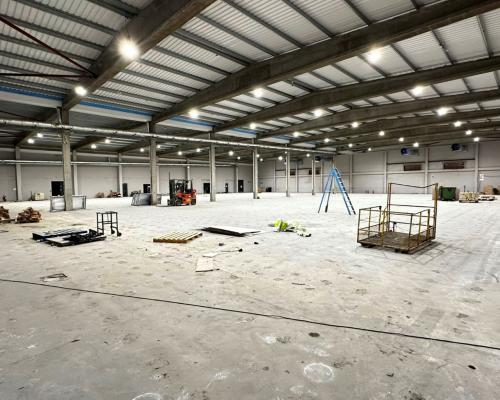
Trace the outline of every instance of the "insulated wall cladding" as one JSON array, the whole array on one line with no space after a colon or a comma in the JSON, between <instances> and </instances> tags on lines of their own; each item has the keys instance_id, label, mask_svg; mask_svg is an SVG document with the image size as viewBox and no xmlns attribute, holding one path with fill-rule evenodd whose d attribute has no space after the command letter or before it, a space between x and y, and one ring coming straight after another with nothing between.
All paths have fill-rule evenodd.
<instances>
[{"instance_id":1,"label":"insulated wall cladding","mask_svg":"<svg viewBox=\"0 0 500 400\"><path fill-rule=\"evenodd\" d=\"M21 167L22 181L22 199L27 200L30 198L32 193L44 193L46 198L51 196L51 181L63 181L62 166L24 165Z\"/></svg>"},{"instance_id":2,"label":"insulated wall cladding","mask_svg":"<svg viewBox=\"0 0 500 400\"><path fill-rule=\"evenodd\" d=\"M118 168L114 166L106 167L108 166L92 166L80 165L77 167L78 175L78 188L79 194L85 195L89 198L95 197L98 192L102 192L106 195L110 191L118 191Z\"/></svg>"},{"instance_id":3,"label":"insulated wall cladding","mask_svg":"<svg viewBox=\"0 0 500 400\"><path fill-rule=\"evenodd\" d=\"M14 201L17 199L16 188L16 183L15 166L9 165L0 165L0 199L5 195L8 201Z\"/></svg>"},{"instance_id":4,"label":"insulated wall cladding","mask_svg":"<svg viewBox=\"0 0 500 400\"><path fill-rule=\"evenodd\" d=\"M148 166L126 166L126 165L122 167L123 173L123 183L128 183L128 190L129 194L133 191L139 191L143 192L143 184L150 184L150 174Z\"/></svg>"}]
</instances>

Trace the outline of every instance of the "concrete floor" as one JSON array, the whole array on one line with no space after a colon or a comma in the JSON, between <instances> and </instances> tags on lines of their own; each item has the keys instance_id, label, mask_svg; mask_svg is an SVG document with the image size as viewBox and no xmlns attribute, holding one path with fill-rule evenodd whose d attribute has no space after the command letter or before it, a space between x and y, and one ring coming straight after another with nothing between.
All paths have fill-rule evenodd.
<instances>
[{"instance_id":1,"label":"concrete floor","mask_svg":"<svg viewBox=\"0 0 500 400\"><path fill-rule=\"evenodd\" d=\"M0 233L0 279L39 283L42 276L63 272L69 279L47 284L108 293L95 293L0 280L0 400L28 399L105 400L325 399L488 400L500 398L500 350L349 329L137 298L143 297L304 319L327 323L500 347L500 231L498 220L500 201L475 204L439 203L436 244L413 256L360 247L356 242L356 217L347 216L339 197L335 197L328 214L316 214L320 196L264 194L259 201L246 194L219 195L215 204L202 195L196 207L176 208L129 207L130 199L89 199L87 210L68 213L44 213L41 224L0 226L9 232ZM80 225L94 227L97 210L118 210L123 237L110 237L104 242L57 249L31 240L31 232ZM196 229L208 224L261 228L263 234L245 238L232 238L208 233L188 244L152 244L152 237L173 230ZM307 239L291 233L275 233L267 225L278 217L300 221L313 235ZM197 258L208 252L241 248L243 252L225 252L214 258L218 271L194 273ZM384 195L352 195L355 208L384 204ZM29 204L46 211L47 203L8 203L12 216ZM429 196L399 195L404 202L428 202Z\"/></svg>"}]
</instances>

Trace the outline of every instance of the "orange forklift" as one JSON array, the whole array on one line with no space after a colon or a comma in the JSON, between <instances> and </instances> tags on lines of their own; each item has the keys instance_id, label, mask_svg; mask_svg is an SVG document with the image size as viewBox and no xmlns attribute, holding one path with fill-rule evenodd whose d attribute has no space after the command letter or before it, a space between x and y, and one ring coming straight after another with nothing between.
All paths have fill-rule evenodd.
<instances>
[{"instance_id":1,"label":"orange forklift","mask_svg":"<svg viewBox=\"0 0 500 400\"><path fill-rule=\"evenodd\" d=\"M192 180L172 179L169 182L169 188L170 196L168 204L170 206L175 206L196 205L196 191L192 185Z\"/></svg>"}]
</instances>

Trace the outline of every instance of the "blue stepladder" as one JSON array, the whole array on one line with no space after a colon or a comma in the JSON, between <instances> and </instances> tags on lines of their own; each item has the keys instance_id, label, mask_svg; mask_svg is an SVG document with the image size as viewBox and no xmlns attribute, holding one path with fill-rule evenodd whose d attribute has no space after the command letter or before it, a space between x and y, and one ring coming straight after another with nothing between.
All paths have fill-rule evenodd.
<instances>
[{"instance_id":1,"label":"blue stepladder","mask_svg":"<svg viewBox=\"0 0 500 400\"><path fill-rule=\"evenodd\" d=\"M343 200L349 215L356 215L356 213L349 196L347 192L340 173L336 167L333 167L328 175L319 207L318 212L319 214L326 197L325 212L328 212L329 201L335 182L339 190L342 195Z\"/></svg>"}]
</instances>

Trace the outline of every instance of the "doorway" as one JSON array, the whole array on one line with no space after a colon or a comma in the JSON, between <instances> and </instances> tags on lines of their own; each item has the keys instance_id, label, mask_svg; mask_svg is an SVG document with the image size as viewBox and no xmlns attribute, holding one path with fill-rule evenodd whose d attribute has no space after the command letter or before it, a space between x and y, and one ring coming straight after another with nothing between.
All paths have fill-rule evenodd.
<instances>
[{"instance_id":1,"label":"doorway","mask_svg":"<svg viewBox=\"0 0 500 400\"><path fill-rule=\"evenodd\" d=\"M128 183L123 183L122 186L122 197L128 197Z\"/></svg>"},{"instance_id":2,"label":"doorway","mask_svg":"<svg viewBox=\"0 0 500 400\"><path fill-rule=\"evenodd\" d=\"M238 180L238 193L240 193L244 192L244 180Z\"/></svg>"},{"instance_id":3,"label":"doorway","mask_svg":"<svg viewBox=\"0 0 500 400\"><path fill-rule=\"evenodd\" d=\"M210 183L203 183L203 193L205 194L209 194L210 192Z\"/></svg>"},{"instance_id":4,"label":"doorway","mask_svg":"<svg viewBox=\"0 0 500 400\"><path fill-rule=\"evenodd\" d=\"M227 183L225 183L225 193L229 193L229 184Z\"/></svg>"},{"instance_id":5,"label":"doorway","mask_svg":"<svg viewBox=\"0 0 500 400\"><path fill-rule=\"evenodd\" d=\"M143 184L143 193L151 193L151 185L149 184Z\"/></svg>"},{"instance_id":6,"label":"doorway","mask_svg":"<svg viewBox=\"0 0 500 400\"><path fill-rule=\"evenodd\" d=\"M62 181L52 181L51 184L51 195L54 196L63 196L64 194L64 182Z\"/></svg>"}]
</instances>

